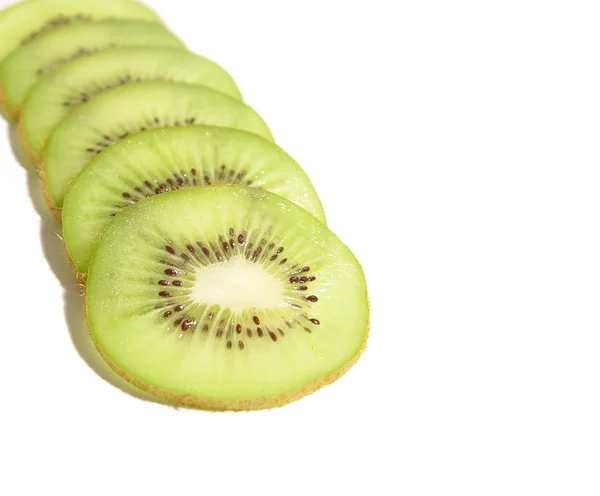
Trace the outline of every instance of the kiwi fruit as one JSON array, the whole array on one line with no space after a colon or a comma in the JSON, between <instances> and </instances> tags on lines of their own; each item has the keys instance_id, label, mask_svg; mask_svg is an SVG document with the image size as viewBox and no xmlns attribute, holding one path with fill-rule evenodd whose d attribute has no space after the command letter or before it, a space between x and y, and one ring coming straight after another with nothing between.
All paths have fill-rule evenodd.
<instances>
[{"instance_id":1,"label":"kiwi fruit","mask_svg":"<svg viewBox=\"0 0 600 496\"><path fill-rule=\"evenodd\" d=\"M154 196L122 210L105 229L90 266L86 302L89 330L99 352L119 375L140 389L179 406L216 410L250 410L276 407L294 401L337 379L356 362L367 342L369 311L364 273L351 251L322 223L300 207L279 196L260 189L228 185L180 190Z\"/></svg>"},{"instance_id":2,"label":"kiwi fruit","mask_svg":"<svg viewBox=\"0 0 600 496\"><path fill-rule=\"evenodd\" d=\"M86 22L103 19L135 19L161 23L160 19L149 7L132 0L26 0L0 11L0 62L10 53L20 46L28 43L44 33L58 29L70 24Z\"/></svg>"},{"instance_id":3,"label":"kiwi fruit","mask_svg":"<svg viewBox=\"0 0 600 496\"><path fill-rule=\"evenodd\" d=\"M175 190L221 184L234 184L260 188L277 194L302 207L324 223L325 217L321 203L309 179L297 163L278 146L254 134L237 130L206 126L193 126L150 130L119 142L99 155L83 169L69 188L62 213L63 237L72 261L79 274L86 273L100 235L114 216L122 209L149 197ZM59 198L54 198L56 205L62 204Z\"/></svg>"},{"instance_id":4,"label":"kiwi fruit","mask_svg":"<svg viewBox=\"0 0 600 496\"><path fill-rule=\"evenodd\" d=\"M239 90L230 75L215 63L203 57L178 48L156 47L121 47L107 50L68 64L59 70L42 79L31 91L23 108L20 125L29 145L30 157L33 162L39 161L45 141L59 122L73 109L88 102L100 93L116 87L138 82L155 80L184 82L202 85L219 91L237 99L241 98Z\"/></svg>"},{"instance_id":5,"label":"kiwi fruit","mask_svg":"<svg viewBox=\"0 0 600 496\"><path fill-rule=\"evenodd\" d=\"M348 247L328 228L320 199L303 169L277 144L263 119L245 103L235 82L223 68L206 58L188 52L151 9L134 0L26 0L0 12L0 113L18 122L19 141L28 160L39 170L47 202L55 218L63 221L63 237L77 275L85 287L88 328L97 351L116 373L139 389L177 406L213 410L253 410L283 406L335 381L357 362L366 345L369 329L369 309L364 271Z\"/></svg>"},{"instance_id":6,"label":"kiwi fruit","mask_svg":"<svg viewBox=\"0 0 600 496\"><path fill-rule=\"evenodd\" d=\"M0 66L0 101L8 118L15 119L30 90L38 80L67 63L111 47L124 46L162 46L183 48L183 44L162 25L143 21L109 20L79 24L72 24L60 29L43 34L8 55Z\"/></svg>"},{"instance_id":7,"label":"kiwi fruit","mask_svg":"<svg viewBox=\"0 0 600 496\"><path fill-rule=\"evenodd\" d=\"M53 198L62 199L72 181L93 158L119 140L151 128L188 126L205 124L249 131L273 141L272 136L267 126L257 113L243 102L200 85L159 81L150 81L118 87L105 92L68 114L53 131L47 143L41 172L46 192L46 197L52 208Z\"/></svg>"}]
</instances>

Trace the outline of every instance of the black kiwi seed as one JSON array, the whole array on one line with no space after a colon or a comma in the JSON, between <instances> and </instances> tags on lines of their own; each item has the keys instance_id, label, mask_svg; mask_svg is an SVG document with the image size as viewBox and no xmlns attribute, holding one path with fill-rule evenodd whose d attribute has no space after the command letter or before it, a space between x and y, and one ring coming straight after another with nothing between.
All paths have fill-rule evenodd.
<instances>
[{"instance_id":1,"label":"black kiwi seed","mask_svg":"<svg viewBox=\"0 0 600 496\"><path fill-rule=\"evenodd\" d=\"M194 326L195 326L195 321L191 319L188 319L184 321L181 326L183 331L185 331Z\"/></svg>"}]
</instances>

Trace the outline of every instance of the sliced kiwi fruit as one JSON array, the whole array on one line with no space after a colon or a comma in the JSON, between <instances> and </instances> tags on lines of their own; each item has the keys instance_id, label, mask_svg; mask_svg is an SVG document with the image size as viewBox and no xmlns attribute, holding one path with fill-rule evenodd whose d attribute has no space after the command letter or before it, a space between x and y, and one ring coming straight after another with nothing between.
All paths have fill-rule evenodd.
<instances>
[{"instance_id":1,"label":"sliced kiwi fruit","mask_svg":"<svg viewBox=\"0 0 600 496\"><path fill-rule=\"evenodd\" d=\"M74 265L80 274L86 273L100 235L114 216L122 209L149 197L174 190L220 184L235 184L261 188L277 194L304 208L319 220L325 223L325 216L319 199L309 179L297 163L278 146L254 134L243 131L207 126L194 126L182 128L156 129L122 140L102 153L84 168L72 184L65 199L62 215L64 240ZM61 198L54 198L56 205L62 205Z\"/></svg>"},{"instance_id":2,"label":"sliced kiwi fruit","mask_svg":"<svg viewBox=\"0 0 600 496\"><path fill-rule=\"evenodd\" d=\"M152 46L183 47L182 43L162 25L143 21L110 20L80 24L72 24L59 30L49 32L38 37L33 41L14 51L6 57L0 66L0 101L7 116L12 119L16 117L30 90L37 81L67 63L108 48L120 46Z\"/></svg>"},{"instance_id":3,"label":"sliced kiwi fruit","mask_svg":"<svg viewBox=\"0 0 600 496\"><path fill-rule=\"evenodd\" d=\"M138 82L155 80L184 82L202 85L219 91L237 99L241 98L240 92L230 75L217 64L201 56L177 48L155 47L123 47L107 50L71 63L41 80L32 90L22 110L20 126L33 153L31 157L34 163L39 160L45 141L59 122L73 109L89 101L99 94L112 88Z\"/></svg>"},{"instance_id":4,"label":"sliced kiwi fruit","mask_svg":"<svg viewBox=\"0 0 600 496\"><path fill-rule=\"evenodd\" d=\"M211 186L170 192L149 198L121 211L108 226L100 240L90 267L86 302L90 334L102 356L117 373L138 388L179 406L218 410L246 410L276 407L298 399L337 379L355 363L366 343L369 312L364 274L354 255L328 228L303 209L277 195L259 189L234 186Z\"/></svg>"},{"instance_id":5,"label":"sliced kiwi fruit","mask_svg":"<svg viewBox=\"0 0 600 496\"><path fill-rule=\"evenodd\" d=\"M0 61L4 59L11 51L33 40L44 33L61 28L70 24L110 18L129 19L136 19L161 23L160 19L149 7L132 0L27 0L9 7L0 12Z\"/></svg>"},{"instance_id":6,"label":"sliced kiwi fruit","mask_svg":"<svg viewBox=\"0 0 600 496\"><path fill-rule=\"evenodd\" d=\"M211 125L249 131L272 141L272 136L266 124L254 110L240 101L200 85L159 81L151 81L115 88L99 95L88 103L74 110L66 116L54 130L49 138L43 161L42 176L47 194L46 199L52 202L53 198L62 199L74 178L94 157L121 139L152 128L200 125Z\"/></svg>"}]
</instances>

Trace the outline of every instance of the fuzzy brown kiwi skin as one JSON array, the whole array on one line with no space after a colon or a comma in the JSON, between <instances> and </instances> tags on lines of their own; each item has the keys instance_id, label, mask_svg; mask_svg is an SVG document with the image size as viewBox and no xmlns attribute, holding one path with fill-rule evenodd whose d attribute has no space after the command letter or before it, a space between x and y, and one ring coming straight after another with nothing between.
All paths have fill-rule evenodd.
<instances>
[{"instance_id":1,"label":"fuzzy brown kiwi skin","mask_svg":"<svg viewBox=\"0 0 600 496\"><path fill-rule=\"evenodd\" d=\"M271 409L281 407L309 395L323 387L332 384L354 366L366 349L370 328L370 322L367 322L367 331L359 351L345 364L340 368L294 391L281 395L247 399L221 399L205 398L187 394L176 393L147 384L120 368L101 348L93 336L89 322L89 312L86 303L86 318L88 334L95 348L103 359L116 374L127 382L143 392L167 402L176 407L212 411L245 411Z\"/></svg>"},{"instance_id":2,"label":"fuzzy brown kiwi skin","mask_svg":"<svg viewBox=\"0 0 600 496\"><path fill-rule=\"evenodd\" d=\"M62 223L62 211L56 205L53 200L51 195L47 184L46 171L43 162L42 165L38 172L40 177L43 193L44 198L49 211L52 216L58 223Z\"/></svg>"},{"instance_id":3,"label":"fuzzy brown kiwi skin","mask_svg":"<svg viewBox=\"0 0 600 496\"><path fill-rule=\"evenodd\" d=\"M8 99L1 80L0 81L0 108L3 113L8 121L12 122L16 121L19 115L19 111L15 108L11 104Z\"/></svg>"},{"instance_id":4,"label":"fuzzy brown kiwi skin","mask_svg":"<svg viewBox=\"0 0 600 496\"><path fill-rule=\"evenodd\" d=\"M26 135L24 125L24 119L21 113L18 123L18 132L22 149L25 156L31 166L37 170L40 170L41 166L41 157L34 151L29 142Z\"/></svg>"}]
</instances>

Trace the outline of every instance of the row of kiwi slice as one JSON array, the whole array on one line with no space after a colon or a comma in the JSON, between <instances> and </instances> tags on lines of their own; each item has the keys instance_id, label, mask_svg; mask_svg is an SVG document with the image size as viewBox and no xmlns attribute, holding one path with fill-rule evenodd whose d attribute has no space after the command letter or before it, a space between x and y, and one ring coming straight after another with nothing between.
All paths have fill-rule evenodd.
<instances>
[{"instance_id":1,"label":"row of kiwi slice","mask_svg":"<svg viewBox=\"0 0 600 496\"><path fill-rule=\"evenodd\" d=\"M282 406L336 380L356 362L365 346L370 322L365 277L354 255L327 226L322 204L306 173L275 141L260 115L244 102L236 84L228 72L210 59L191 53L150 8L133 0L26 0L0 12L0 106L2 114L17 126L24 155L41 179L50 211L62 225L64 242L78 278L85 283L88 326L96 349L117 374L138 388L175 405L212 410L249 410Z\"/></svg>"}]
</instances>

